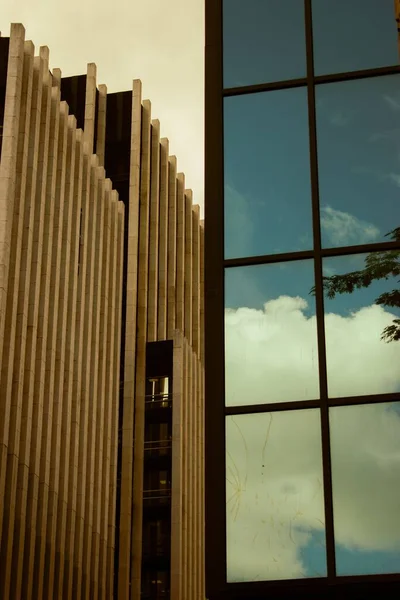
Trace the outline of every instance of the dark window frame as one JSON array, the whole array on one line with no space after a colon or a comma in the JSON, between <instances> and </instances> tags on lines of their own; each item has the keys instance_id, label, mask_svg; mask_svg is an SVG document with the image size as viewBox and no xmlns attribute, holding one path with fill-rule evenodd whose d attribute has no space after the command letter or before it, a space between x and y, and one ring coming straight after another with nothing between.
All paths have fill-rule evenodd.
<instances>
[{"instance_id":1,"label":"dark window frame","mask_svg":"<svg viewBox=\"0 0 400 600\"><path fill-rule=\"evenodd\" d=\"M400 242L390 242L324 249L321 244L316 122L315 87L321 84L396 74L400 74L400 65L319 76L314 76L311 0L305 0L307 74L306 78L233 88L223 89L222 0L205 0L205 212L207 226L205 230L205 355L206 491L206 595L208 600L297 597L295 598L365 598L367 594L394 597L400 593L400 574L336 577L333 529L333 512L328 407L400 401L400 394L388 394L328 399L324 315L324 302L322 284L322 260L326 257L395 249L400 249ZM328 573L326 578L227 584L226 577L225 417L229 415L256 413L267 411L302 409L320 407L323 455ZM225 97L294 87L307 86L314 246L312 251L229 259L224 260L224 164L223 101ZM267 405L225 407L224 354L224 272L226 268L314 258L320 389L320 400L298 401Z\"/></svg>"}]
</instances>

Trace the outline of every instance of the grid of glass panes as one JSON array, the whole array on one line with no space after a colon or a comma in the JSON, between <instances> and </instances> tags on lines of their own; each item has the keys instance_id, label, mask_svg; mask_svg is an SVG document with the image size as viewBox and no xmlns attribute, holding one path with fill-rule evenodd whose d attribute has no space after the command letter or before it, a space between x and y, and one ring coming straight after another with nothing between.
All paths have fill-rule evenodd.
<instances>
[{"instance_id":1,"label":"grid of glass panes","mask_svg":"<svg viewBox=\"0 0 400 600\"><path fill-rule=\"evenodd\" d=\"M223 1L225 330L226 478L227 582L238 582L399 572L400 548L400 300L400 80L394 0L227 0Z\"/></svg>"}]
</instances>

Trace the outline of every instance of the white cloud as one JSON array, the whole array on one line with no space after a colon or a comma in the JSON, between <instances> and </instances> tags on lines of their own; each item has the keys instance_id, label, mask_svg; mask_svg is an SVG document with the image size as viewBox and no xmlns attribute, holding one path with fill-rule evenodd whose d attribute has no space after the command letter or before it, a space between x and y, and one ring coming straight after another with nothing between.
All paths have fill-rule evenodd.
<instances>
[{"instance_id":1,"label":"white cloud","mask_svg":"<svg viewBox=\"0 0 400 600\"><path fill-rule=\"evenodd\" d=\"M87 62L97 63L97 82L107 84L109 92L124 91L132 88L132 80L138 78L142 80L144 97L152 101L152 117L160 119L162 136L170 138L170 154L176 154L178 161L178 169L186 174L186 186L193 189L195 201L203 207L204 183L203 165L204 87L204 4L203 0L148 0L144 2L91 0L62 2L58 0L40 0L34 3L29 0L15 0L0 3L0 28L3 36L8 35L10 22L22 22L26 28L26 38L32 40L37 50L42 45L48 45L50 52L50 66L61 68L63 76L85 73Z\"/></svg>"},{"instance_id":2,"label":"white cloud","mask_svg":"<svg viewBox=\"0 0 400 600\"><path fill-rule=\"evenodd\" d=\"M400 99L394 97L388 94L386 95L384 95L383 98L392 110L399 111L400 109Z\"/></svg>"},{"instance_id":3,"label":"white cloud","mask_svg":"<svg viewBox=\"0 0 400 600\"><path fill-rule=\"evenodd\" d=\"M312 533L324 533L319 414L291 412L237 416L227 420L228 577L231 581L291 578L309 575L301 550L310 540ZM400 413L387 411L384 404L335 409L331 423L335 510L335 531L337 543L348 548L362 550L400 550L399 517L400 495ZM316 378L316 347L315 318L304 315L307 304L304 299L284 296L266 303L263 310L244 308L226 310L227 404L252 404L317 397L318 393ZM400 389L400 344L381 342L382 329L392 321L394 315L373 304L346 317L331 313L326 316L326 329L329 387L331 396L395 392Z\"/></svg>"},{"instance_id":4,"label":"white cloud","mask_svg":"<svg viewBox=\"0 0 400 600\"><path fill-rule=\"evenodd\" d=\"M398 187L400 187L400 174L396 173L390 173L386 175L385 178L393 183Z\"/></svg>"},{"instance_id":5,"label":"white cloud","mask_svg":"<svg viewBox=\"0 0 400 600\"><path fill-rule=\"evenodd\" d=\"M338 110L332 114L329 119L331 124L337 127L343 127L347 125L351 120L351 116L350 113L346 113L345 111L342 111Z\"/></svg>"},{"instance_id":6,"label":"white cloud","mask_svg":"<svg viewBox=\"0 0 400 600\"><path fill-rule=\"evenodd\" d=\"M380 232L378 228L373 224L359 219L349 213L337 210L329 206L326 206L321 208L321 226L328 236L331 243L336 246L362 244L376 240L379 236Z\"/></svg>"}]
</instances>

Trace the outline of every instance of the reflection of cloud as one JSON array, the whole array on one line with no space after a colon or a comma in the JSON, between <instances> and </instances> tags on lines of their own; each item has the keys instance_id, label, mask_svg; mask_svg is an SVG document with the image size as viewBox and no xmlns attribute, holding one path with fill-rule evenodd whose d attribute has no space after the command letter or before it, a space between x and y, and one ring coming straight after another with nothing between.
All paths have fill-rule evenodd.
<instances>
[{"instance_id":1,"label":"reflection of cloud","mask_svg":"<svg viewBox=\"0 0 400 600\"><path fill-rule=\"evenodd\" d=\"M343 127L347 125L351 120L351 116L350 114L343 111L338 110L332 114L329 119L330 123L335 126L339 127Z\"/></svg>"},{"instance_id":2,"label":"reflection of cloud","mask_svg":"<svg viewBox=\"0 0 400 600\"><path fill-rule=\"evenodd\" d=\"M336 210L329 206L326 206L321 209L321 225L327 234L332 244L336 246L342 246L365 243L373 241L379 237L379 230L375 225L359 219L349 213Z\"/></svg>"},{"instance_id":3,"label":"reflection of cloud","mask_svg":"<svg viewBox=\"0 0 400 600\"><path fill-rule=\"evenodd\" d=\"M391 109L396 111L400 111L400 100L388 94L387 94L383 96L383 98L387 104L388 104Z\"/></svg>"},{"instance_id":4,"label":"reflection of cloud","mask_svg":"<svg viewBox=\"0 0 400 600\"><path fill-rule=\"evenodd\" d=\"M400 174L396 173L388 173L385 177L385 178L393 183L398 187L400 187Z\"/></svg>"},{"instance_id":5,"label":"reflection of cloud","mask_svg":"<svg viewBox=\"0 0 400 600\"><path fill-rule=\"evenodd\" d=\"M306 570L299 551L311 541L311 532L323 530L324 515L322 489L321 450L318 411L307 413L280 413L227 418L227 486L228 578L235 581L246 580L279 579L303 577Z\"/></svg>"},{"instance_id":6,"label":"reflection of cloud","mask_svg":"<svg viewBox=\"0 0 400 600\"><path fill-rule=\"evenodd\" d=\"M228 576L230 580L276 579L316 575L310 571L301 549L313 542L313 534L323 533L323 512L319 415L294 411L262 415L238 416L227 420L227 478ZM385 404L333 409L332 448L335 508L335 532L337 544L350 549L389 552L400 548L398 509L400 502L400 412L387 412ZM307 303L303 298L283 296L266 303L263 310L244 308L226 310L226 387L228 405L252 404L318 397L315 317L307 318L304 313ZM395 368L400 358L400 344L382 342L380 336L384 327L392 322L393 315L378 305L365 307L346 318L332 312L326 316L326 330L329 390L331 396L396 392L400 386L400 372Z\"/></svg>"}]
</instances>

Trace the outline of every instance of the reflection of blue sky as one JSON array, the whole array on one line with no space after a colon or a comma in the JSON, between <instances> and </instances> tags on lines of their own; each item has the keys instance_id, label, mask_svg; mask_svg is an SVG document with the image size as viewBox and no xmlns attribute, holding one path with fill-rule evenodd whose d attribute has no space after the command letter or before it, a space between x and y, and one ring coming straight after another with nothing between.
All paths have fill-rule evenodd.
<instances>
[{"instance_id":1,"label":"reflection of blue sky","mask_svg":"<svg viewBox=\"0 0 400 600\"><path fill-rule=\"evenodd\" d=\"M309 293L314 284L313 260L296 261L266 265L260 265L248 267L240 267L225 269L225 307L230 308L237 308L243 306L250 308L262 309L265 302L275 299L282 295L294 297L299 296L307 301L309 306L305 314L309 316L315 313L315 304L314 299Z\"/></svg>"},{"instance_id":2,"label":"reflection of blue sky","mask_svg":"<svg viewBox=\"0 0 400 600\"><path fill-rule=\"evenodd\" d=\"M302 0L251 0L225 0L223 4L224 14L224 87L235 87L265 82L304 77L306 73L304 16L304 5Z\"/></svg>"},{"instance_id":3,"label":"reflection of blue sky","mask_svg":"<svg viewBox=\"0 0 400 600\"><path fill-rule=\"evenodd\" d=\"M397 225L400 219L400 75L322 85L317 87L317 122L320 199L325 225L322 229L323 246L337 246L389 240L384 236ZM349 214L347 236L342 236L346 224L340 213Z\"/></svg>"},{"instance_id":4,"label":"reflection of blue sky","mask_svg":"<svg viewBox=\"0 0 400 600\"><path fill-rule=\"evenodd\" d=\"M312 231L307 100L305 88L287 90L229 98L224 101L225 139L225 253L226 258L312 249Z\"/></svg>"},{"instance_id":5,"label":"reflection of blue sky","mask_svg":"<svg viewBox=\"0 0 400 600\"><path fill-rule=\"evenodd\" d=\"M224 88L233 87L304 77L306 73L304 13L304 0L224 0ZM375 68L398 63L397 35L393 0L313 0L314 63L316 75Z\"/></svg>"},{"instance_id":6,"label":"reflection of blue sky","mask_svg":"<svg viewBox=\"0 0 400 600\"><path fill-rule=\"evenodd\" d=\"M397 64L398 60L396 25L393 0L312 0L313 18L314 58L315 71L317 75L374 68L389 65Z\"/></svg>"},{"instance_id":7,"label":"reflection of blue sky","mask_svg":"<svg viewBox=\"0 0 400 600\"><path fill-rule=\"evenodd\" d=\"M225 184L225 257L229 258L312 249L312 233L307 101L305 88L226 98L224 102ZM400 75L319 85L316 91L319 176L322 238L324 248L388 241L384 235L400 223ZM305 76L303 0L224 0L224 87L233 87ZM379 67L398 63L397 37L393 0L313 0L314 58L316 75ZM304 298L308 303L307 318L315 314L314 298L308 294L314 283L313 261L295 261L283 264L226 269L225 304L227 308L245 307L262 310L264 303L284 295ZM375 550L336 544L337 575L399 572L400 550ZM372 282L371 287L325 300L325 312L347 318L364 307L372 306L381 293L399 288L397 279ZM307 544L299 550L306 577L325 576L324 531L313 530ZM364 268L364 254L324 259L324 275L343 274ZM361 357L361 366L352 379L365 373L364 354L370 351L364 347L361 328L348 342ZM353 508L365 503L365 494L353 499ZM331 357L327 335L328 383L332 383L329 369ZM353 455L351 451L343 457L342 472ZM380 466L383 479L388 475L390 465ZM400 309L384 308L399 317ZM239 377L246 379L244 360ZM390 405L400 415L400 403ZM369 320L367 326L378 331L377 325ZM375 377L379 379L381 366L377 363ZM357 472L360 455L355 462L353 477ZM352 439L358 435L357 420ZM367 484L373 487L375 482L367 478ZM257 384L254 376L250 385Z\"/></svg>"}]
</instances>

